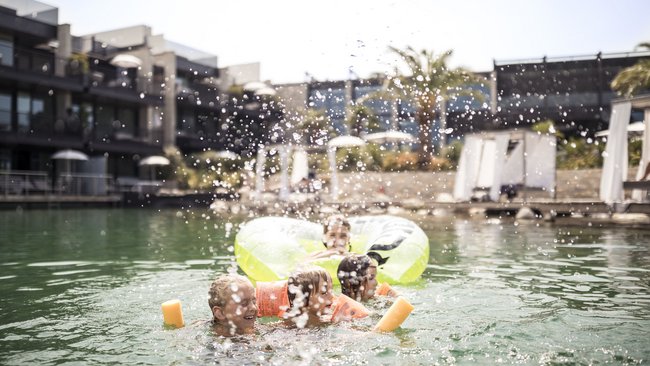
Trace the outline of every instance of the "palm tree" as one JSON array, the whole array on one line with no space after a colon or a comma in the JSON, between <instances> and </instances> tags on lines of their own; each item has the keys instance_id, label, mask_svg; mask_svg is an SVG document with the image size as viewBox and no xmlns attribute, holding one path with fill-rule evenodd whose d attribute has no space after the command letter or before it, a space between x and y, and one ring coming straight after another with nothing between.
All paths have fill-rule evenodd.
<instances>
[{"instance_id":1,"label":"palm tree","mask_svg":"<svg viewBox=\"0 0 650 366\"><path fill-rule=\"evenodd\" d=\"M452 50L448 50L438 56L431 51L423 50L419 52L410 47L402 50L394 47L389 47L391 51L397 54L407 64L409 75L404 75L395 68L396 76L391 81L389 88L406 100L414 103L416 110L416 120L419 126L419 163L422 167L431 161L433 150L431 139L432 125L439 113L441 121L441 130L445 129L445 118L444 107L447 100L460 95L471 95L478 99L482 99L481 94L469 87L481 81L477 76L462 68L456 68L452 69L447 66L447 61L452 54Z\"/></svg>"},{"instance_id":2,"label":"palm tree","mask_svg":"<svg viewBox=\"0 0 650 366\"><path fill-rule=\"evenodd\" d=\"M643 90L650 88L650 59L639 60L635 65L624 69L618 73L611 83L612 89L627 97L634 95ZM650 43L641 43L635 48L650 50Z\"/></svg>"},{"instance_id":3,"label":"palm tree","mask_svg":"<svg viewBox=\"0 0 650 366\"><path fill-rule=\"evenodd\" d=\"M326 143L332 132L331 124L329 118L323 110L312 109L310 108L305 110L300 114L296 115L294 126L294 132L301 136L301 140L308 145L322 145Z\"/></svg>"},{"instance_id":4,"label":"palm tree","mask_svg":"<svg viewBox=\"0 0 650 366\"><path fill-rule=\"evenodd\" d=\"M374 132L378 131L380 128L380 123L379 119L374 112L362 102L358 101L348 106L348 116L346 122L351 135L356 136L360 136L363 131Z\"/></svg>"}]
</instances>

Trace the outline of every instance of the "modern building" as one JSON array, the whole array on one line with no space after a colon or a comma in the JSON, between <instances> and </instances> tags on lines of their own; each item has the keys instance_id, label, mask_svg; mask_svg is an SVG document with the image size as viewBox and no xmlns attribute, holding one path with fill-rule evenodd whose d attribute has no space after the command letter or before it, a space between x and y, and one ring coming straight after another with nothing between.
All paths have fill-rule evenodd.
<instances>
[{"instance_id":1,"label":"modern building","mask_svg":"<svg viewBox=\"0 0 650 366\"><path fill-rule=\"evenodd\" d=\"M162 106L164 102L154 91L152 80L139 75L134 65L116 65L110 60L126 51L117 47L84 42L84 38L72 37L68 24L58 24L56 9L37 2L23 1L14 9L0 7L0 56L0 171L24 171L53 173L63 168L50 158L57 150L70 149L79 150L88 154L89 160L85 163L66 162L73 172L84 173L137 176L137 157L162 153L162 142L156 132L160 128L153 123L152 112ZM22 5L29 9L24 16ZM40 8L47 17L40 17Z\"/></svg>"},{"instance_id":2,"label":"modern building","mask_svg":"<svg viewBox=\"0 0 650 366\"><path fill-rule=\"evenodd\" d=\"M466 133L522 127L526 128L539 121L553 120L557 128L567 135L593 136L595 132L607 128L610 111L610 101L616 96L609 84L621 70L634 64L640 60L650 58L650 52L633 52L622 54L602 54L561 58L514 61L495 61L493 71L475 73L484 78L486 83L469 86L483 97L479 99L461 95L445 104L445 121L435 120L432 126L434 143L445 137L447 141L463 137ZM276 85L279 94L290 109L297 110L311 108L323 111L329 118L336 134L348 133L345 121L350 105L381 89L385 80L381 75L368 79L329 81L312 81L295 84ZM396 129L417 135L419 127L415 121L415 108L406 100L391 101L379 98L362 101L380 118L380 129ZM633 120L643 119L640 111L633 111ZM444 125L444 131L439 130Z\"/></svg>"},{"instance_id":3,"label":"modern building","mask_svg":"<svg viewBox=\"0 0 650 366\"><path fill-rule=\"evenodd\" d=\"M152 155L162 155L166 147L176 147L187 156L209 150L227 150L253 155L258 145L269 139L268 122L282 119L279 109L253 93L235 93L239 98L230 96L231 87L259 79L259 64L238 65L219 69L216 56L166 39L161 35L153 34L150 27L142 25L74 37L69 24L58 24L58 9L36 1L0 0L0 168L6 184L19 191L34 187L23 183L36 176L42 192L48 184L53 188L61 172L100 177L107 183L116 178L134 178L149 176L138 164L141 158ZM54 153L67 149L77 150L87 155L87 161L52 159ZM5 186L0 193L8 191Z\"/></svg>"},{"instance_id":4,"label":"modern building","mask_svg":"<svg viewBox=\"0 0 650 366\"><path fill-rule=\"evenodd\" d=\"M554 121L561 131L569 135L593 135L596 131L608 128L611 102L616 96L610 85L615 76L623 69L631 66L644 59L650 59L650 52L632 52L628 53L602 54L556 58L545 58L534 60L506 61L495 61L493 73L496 93L496 98L492 112L494 117L491 122L486 124L486 128L511 128L549 119ZM637 116L632 117L642 119L642 112Z\"/></svg>"}]
</instances>

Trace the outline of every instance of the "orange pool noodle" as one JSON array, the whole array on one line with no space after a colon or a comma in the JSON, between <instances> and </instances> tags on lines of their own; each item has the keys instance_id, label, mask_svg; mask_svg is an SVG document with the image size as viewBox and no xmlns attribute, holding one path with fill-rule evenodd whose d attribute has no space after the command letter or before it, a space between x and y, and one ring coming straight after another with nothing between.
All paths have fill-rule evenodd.
<instances>
[{"instance_id":1,"label":"orange pool noodle","mask_svg":"<svg viewBox=\"0 0 650 366\"><path fill-rule=\"evenodd\" d=\"M387 296L390 292L392 289L390 285L386 282L384 282L380 284L380 285L376 290L375 295L382 296Z\"/></svg>"},{"instance_id":2,"label":"orange pool noodle","mask_svg":"<svg viewBox=\"0 0 650 366\"><path fill-rule=\"evenodd\" d=\"M344 321L346 320L363 318L369 315L368 309L362 304L343 294L342 294L333 301L332 307L332 322Z\"/></svg>"},{"instance_id":3,"label":"orange pool noodle","mask_svg":"<svg viewBox=\"0 0 650 366\"><path fill-rule=\"evenodd\" d=\"M400 296L396 300L379 322L377 324L374 329L374 331L385 332L390 332L394 330L399 327L410 314L414 308L406 299Z\"/></svg>"},{"instance_id":4,"label":"orange pool noodle","mask_svg":"<svg viewBox=\"0 0 650 366\"><path fill-rule=\"evenodd\" d=\"M184 322L182 313L181 304L180 300L174 299L165 302L161 304L163 315L164 324L174 326L179 328L184 326Z\"/></svg>"},{"instance_id":5,"label":"orange pool noodle","mask_svg":"<svg viewBox=\"0 0 650 366\"><path fill-rule=\"evenodd\" d=\"M289 307L289 302L287 289L288 285L288 281L284 280L283 281L265 282L257 282L256 287L256 295L258 311L257 317L275 316L280 317Z\"/></svg>"}]
</instances>

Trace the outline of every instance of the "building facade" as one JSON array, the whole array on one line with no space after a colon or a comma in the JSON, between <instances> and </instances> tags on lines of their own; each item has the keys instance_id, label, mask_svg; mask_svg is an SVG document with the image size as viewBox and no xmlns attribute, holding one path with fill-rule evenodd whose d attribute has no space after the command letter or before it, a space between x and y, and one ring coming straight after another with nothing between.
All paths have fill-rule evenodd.
<instances>
[{"instance_id":1,"label":"building facade","mask_svg":"<svg viewBox=\"0 0 650 366\"><path fill-rule=\"evenodd\" d=\"M185 157L209 150L228 150L253 155L258 145L268 140L268 121L281 119L278 109L252 94L232 98L228 89L233 85L259 77L259 63L219 69L216 56L165 39L162 35L153 34L150 27L141 25L80 36L71 35L70 25L58 23L58 9L32 0L25 2L0 1L0 170L5 176L36 175L41 179L56 179L64 168L68 173L101 175L107 179L149 177L148 172L137 164L145 156L162 155L167 147L177 147ZM67 149L78 150L89 156L87 161L52 159L54 153Z\"/></svg>"},{"instance_id":2,"label":"building facade","mask_svg":"<svg viewBox=\"0 0 650 366\"><path fill-rule=\"evenodd\" d=\"M650 58L650 52L634 52L625 54L602 54L549 59L514 61L495 61L493 70L475 73L486 82L470 86L481 98L462 96L446 101L444 108L445 120L435 119L430 135L434 143L462 138L466 133L515 128L528 128L539 121L552 120L557 129L570 136L592 136L596 132L608 127L611 100L617 96L610 86L611 81L623 69L633 65L640 60ZM301 83L277 85L276 89L291 109L319 109L329 117L334 135L346 134L350 132L345 122L352 105L361 101L379 118L381 130L395 129L417 135L419 128L415 120L415 107L407 100L390 100L386 98L364 98L382 89L386 79L380 76L367 79ZM637 120L642 117L639 111L631 117Z\"/></svg>"}]
</instances>

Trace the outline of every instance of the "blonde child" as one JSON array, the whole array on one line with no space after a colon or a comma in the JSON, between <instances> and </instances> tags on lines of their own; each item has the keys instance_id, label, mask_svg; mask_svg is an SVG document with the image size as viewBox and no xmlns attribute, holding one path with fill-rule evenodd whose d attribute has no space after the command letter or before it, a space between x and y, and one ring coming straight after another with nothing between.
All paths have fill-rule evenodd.
<instances>
[{"instance_id":1,"label":"blonde child","mask_svg":"<svg viewBox=\"0 0 650 366\"><path fill-rule=\"evenodd\" d=\"M257 314L256 295L256 291L252 284L246 277L235 274L224 274L216 278L212 283L209 292L209 299L208 301L213 317L212 321L215 332L220 335L229 337L234 335L249 334L253 333Z\"/></svg>"}]
</instances>

